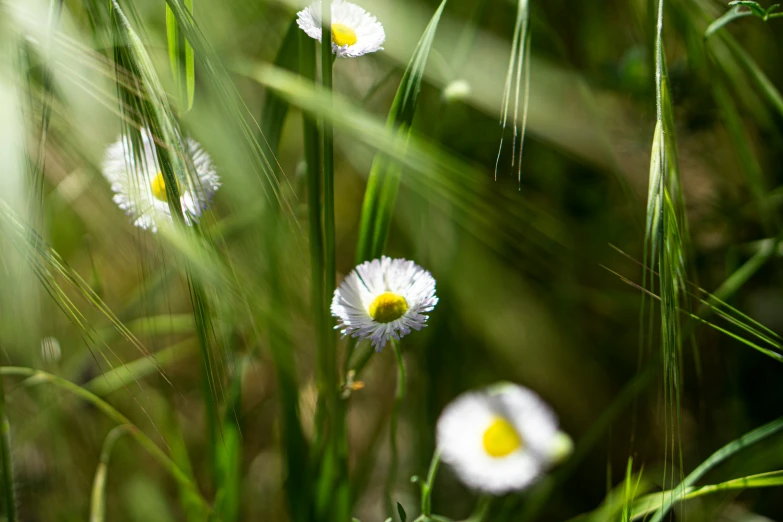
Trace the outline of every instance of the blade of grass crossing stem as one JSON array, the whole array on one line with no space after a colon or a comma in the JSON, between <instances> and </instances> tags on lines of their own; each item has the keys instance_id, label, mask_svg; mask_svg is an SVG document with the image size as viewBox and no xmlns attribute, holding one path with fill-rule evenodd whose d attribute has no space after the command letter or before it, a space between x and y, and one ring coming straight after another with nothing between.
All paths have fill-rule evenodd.
<instances>
[{"instance_id":1,"label":"blade of grass crossing stem","mask_svg":"<svg viewBox=\"0 0 783 522\"><path fill-rule=\"evenodd\" d=\"M211 508L208 502L203 498L196 485L160 448L152 439L130 422L130 420L108 403L83 388L72 382L52 374L31 368L7 366L0 366L0 376L14 376L27 378L24 383L29 386L47 383L76 396L95 407L118 425L129 425L128 434L137 441L142 448L161 465L164 470L178 483L194 492L200 500L202 509L205 514L211 512Z\"/></svg>"},{"instance_id":2,"label":"blade of grass crossing stem","mask_svg":"<svg viewBox=\"0 0 783 522\"><path fill-rule=\"evenodd\" d=\"M388 236L402 168L400 164L382 153L377 153L372 165L364 198L360 220L360 229L356 256L357 264L378 257L382 254ZM395 129L398 135L405 137L409 136L416 108L427 61L438 25L447 0L443 0L425 30L406 69L393 102L387 121L388 128Z\"/></svg>"},{"instance_id":3,"label":"blade of grass crossing stem","mask_svg":"<svg viewBox=\"0 0 783 522\"><path fill-rule=\"evenodd\" d=\"M94 477L91 498L91 503L90 522L104 522L106 518L105 516L106 504L106 486L108 474L108 468L110 461L112 451L117 440L124 434L128 433L132 427L127 425L119 425L112 429L108 434L104 441L101 452L98 466Z\"/></svg>"},{"instance_id":4,"label":"blade of grass crossing stem","mask_svg":"<svg viewBox=\"0 0 783 522\"><path fill-rule=\"evenodd\" d=\"M198 177L193 171L192 161L185 161L187 155L165 93L147 51L116 0L112 0L113 27L119 38L115 52L118 63L124 66L138 81L143 97L127 91L118 83L121 100L121 110L127 110L122 102L127 102L139 109L138 114L142 117L141 128L149 128L153 138L162 139L164 146L154 146L158 165L163 175L169 209L178 231L185 235L195 233L195 228L186 226L180 203L179 187L180 181L190 186L198 182ZM219 424L217 417L218 391L221 381L211 348L213 337L209 320L209 307L203 285L188 266L186 272L201 355L203 373L202 382L207 419L208 437L213 476L216 471L214 448ZM127 129L135 154L140 154L137 146L144 143L145 137L140 129ZM142 165L147 162L137 161Z\"/></svg>"},{"instance_id":5,"label":"blade of grass crossing stem","mask_svg":"<svg viewBox=\"0 0 783 522\"><path fill-rule=\"evenodd\" d=\"M783 418L779 418L758 428L727 444L714 453L686 477L669 495L662 498L662 504L651 519L651 522L661 522L670 510L676 498L693 485L710 470L742 450L761 441L766 438L779 432L783 429Z\"/></svg>"}]
</instances>

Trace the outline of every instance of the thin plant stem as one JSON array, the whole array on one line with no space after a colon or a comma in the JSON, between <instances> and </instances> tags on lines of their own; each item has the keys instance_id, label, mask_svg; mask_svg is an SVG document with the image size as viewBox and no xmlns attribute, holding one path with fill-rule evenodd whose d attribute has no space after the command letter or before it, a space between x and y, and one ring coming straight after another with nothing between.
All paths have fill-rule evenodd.
<instances>
[{"instance_id":1,"label":"thin plant stem","mask_svg":"<svg viewBox=\"0 0 783 522\"><path fill-rule=\"evenodd\" d=\"M311 301L316 338L316 343L319 353L324 353L325 337L325 325L322 320L324 315L324 268L323 243L321 217L321 194L320 177L321 165L320 161L318 129L316 122L309 115L303 114L303 131L307 181L307 196L311 283ZM311 39L302 33L299 42L300 75L315 81L315 47ZM319 431L322 423L316 418L316 427Z\"/></svg>"},{"instance_id":2,"label":"thin plant stem","mask_svg":"<svg viewBox=\"0 0 783 522\"><path fill-rule=\"evenodd\" d=\"M436 448L431 461L427 476L426 481L422 486L421 509L423 516L428 517L431 515L431 497L435 478L440 462L441 453L439 448Z\"/></svg>"},{"instance_id":3,"label":"thin plant stem","mask_svg":"<svg viewBox=\"0 0 783 522\"><path fill-rule=\"evenodd\" d=\"M11 458L11 439L10 424L7 416L5 404L5 396L2 384L0 381L0 453L2 457L3 488L6 506L6 518L8 522L17 522L16 502L13 475L13 468Z\"/></svg>"},{"instance_id":4,"label":"thin plant stem","mask_svg":"<svg viewBox=\"0 0 783 522\"><path fill-rule=\"evenodd\" d=\"M130 420L104 400L72 382L49 373L25 367L1 366L0 371L0 376L10 376L27 377L25 384L29 386L44 383L49 383L78 397L91 404L119 425L128 425L128 434L136 440L163 468L167 472L179 483L194 492L205 511L211 513L212 509L209 504L203 497L195 484L163 450L144 433L132 424Z\"/></svg>"},{"instance_id":5,"label":"thin plant stem","mask_svg":"<svg viewBox=\"0 0 783 522\"><path fill-rule=\"evenodd\" d=\"M390 452L391 452L390 462L386 485L386 494L387 510L394 519L394 505L392 497L397 476L398 460L397 431L399 413L405 396L406 380L406 371L401 349L397 341L391 341L397 364L397 380L394 405L390 420L389 435Z\"/></svg>"},{"instance_id":6,"label":"thin plant stem","mask_svg":"<svg viewBox=\"0 0 783 522\"><path fill-rule=\"evenodd\" d=\"M132 430L132 426L123 424L115 427L109 433L104 441L98 466L94 478L91 499L91 505L90 522L103 522L105 519L106 495L106 484L108 472L108 467L112 451L117 440L124 434L128 433Z\"/></svg>"}]
</instances>

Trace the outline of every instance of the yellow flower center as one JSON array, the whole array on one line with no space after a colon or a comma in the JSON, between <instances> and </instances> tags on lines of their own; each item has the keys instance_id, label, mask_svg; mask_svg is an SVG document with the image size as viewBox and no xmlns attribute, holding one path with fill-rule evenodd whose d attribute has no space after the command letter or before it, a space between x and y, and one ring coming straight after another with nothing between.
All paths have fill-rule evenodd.
<instances>
[{"instance_id":1,"label":"yellow flower center","mask_svg":"<svg viewBox=\"0 0 783 522\"><path fill-rule=\"evenodd\" d=\"M483 438L483 445L486 452L491 456L496 458L505 457L522 447L522 441L519 435L513 426L505 419L501 417L495 417L490 425L484 433Z\"/></svg>"},{"instance_id":2,"label":"yellow flower center","mask_svg":"<svg viewBox=\"0 0 783 522\"><path fill-rule=\"evenodd\" d=\"M384 292L375 298L369 307L369 315L376 321L382 323L389 323L399 318L407 312L408 308L407 302L403 296L390 292Z\"/></svg>"},{"instance_id":3,"label":"yellow flower center","mask_svg":"<svg viewBox=\"0 0 783 522\"><path fill-rule=\"evenodd\" d=\"M357 41L356 33L346 25L338 23L334 23L332 26L332 39L333 43L339 46L354 45Z\"/></svg>"},{"instance_id":4,"label":"yellow flower center","mask_svg":"<svg viewBox=\"0 0 783 522\"><path fill-rule=\"evenodd\" d=\"M153 197L163 202L167 202L166 184L162 172L159 172L155 178L151 182L151 189ZM181 193L181 187L178 181L177 183L178 193L182 194Z\"/></svg>"}]
</instances>

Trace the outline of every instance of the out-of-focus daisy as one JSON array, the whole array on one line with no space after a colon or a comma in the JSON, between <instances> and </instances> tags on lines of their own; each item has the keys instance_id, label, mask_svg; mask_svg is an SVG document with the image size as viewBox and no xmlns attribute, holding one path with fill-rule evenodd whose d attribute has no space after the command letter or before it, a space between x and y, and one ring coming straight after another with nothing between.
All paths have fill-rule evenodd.
<instances>
[{"instance_id":1,"label":"out-of-focus daisy","mask_svg":"<svg viewBox=\"0 0 783 522\"><path fill-rule=\"evenodd\" d=\"M438 301L435 292L435 281L429 272L412 262L404 259L393 259L384 257L363 263L355 268L335 291L331 307L332 315L336 317L343 334L363 339L369 338L378 351L391 339L399 339L414 330L419 330L424 327L428 317L425 312L431 312Z\"/></svg>"},{"instance_id":2,"label":"out-of-focus daisy","mask_svg":"<svg viewBox=\"0 0 783 522\"><path fill-rule=\"evenodd\" d=\"M331 6L332 45L334 53L340 58L349 57L357 57L383 49L382 45L385 40L385 33L383 27L376 18L357 5L341 0L333 0ZM322 38L321 2L317 1L297 14L297 24L307 35L320 42Z\"/></svg>"},{"instance_id":3,"label":"out-of-focus daisy","mask_svg":"<svg viewBox=\"0 0 783 522\"><path fill-rule=\"evenodd\" d=\"M122 137L107 149L103 165L103 175L109 181L114 192L114 202L130 216L135 226L156 232L160 222L172 222L163 173L159 169L154 141L149 131L145 129L142 133L142 150L138 153L139 161L135 158L126 136ZM177 184L183 216L188 224L195 222L206 209L221 183L209 156L196 141L187 138L188 157L184 161L192 161L196 179L184 178L178 180Z\"/></svg>"},{"instance_id":4,"label":"out-of-focus daisy","mask_svg":"<svg viewBox=\"0 0 783 522\"><path fill-rule=\"evenodd\" d=\"M439 418L437 425L437 444L443 461L451 465L462 481L472 488L494 494L502 494L528 487L551 466L571 453L571 438L558 430L557 418L547 405L533 392L521 386L504 383L479 391L465 393L448 405Z\"/></svg>"}]
</instances>

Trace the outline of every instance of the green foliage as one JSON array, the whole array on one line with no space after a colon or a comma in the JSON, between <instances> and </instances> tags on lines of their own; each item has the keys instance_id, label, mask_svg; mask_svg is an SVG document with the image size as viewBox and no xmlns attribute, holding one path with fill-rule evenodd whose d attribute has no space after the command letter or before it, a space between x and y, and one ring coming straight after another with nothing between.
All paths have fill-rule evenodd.
<instances>
[{"instance_id":1,"label":"green foliage","mask_svg":"<svg viewBox=\"0 0 783 522\"><path fill-rule=\"evenodd\" d=\"M97 0L5 0L0 3L0 374L0 447L3 517L12 520L289 520L293 522L362 520L531 522L536 520L663 521L680 507L691 521L783 515L777 499L783 473L777 416L783 337L776 311L781 309L781 140L780 40L750 17L774 24L781 8L742 0L723 8L708 0L590 3L457 1L361 2L387 32L383 52L335 60L327 29L321 45L301 30L289 3L229 1L225 2ZM456 394L500 380L521 382L547 399L576 444L569 460L544 472L531 488L496 500L460 486L435 445L437 416ZM337 282L358 263L385 255L412 259L435 276L440 300L426 327L377 354L367 341L339 340L329 308ZM171 226L153 232L135 228L112 200L113 189L101 174L106 147L120 135L135 161L128 176L144 189L150 138L155 144L154 169L162 174ZM187 140L193 138L210 153L221 188L195 223L178 203L200 180ZM514 178L499 176L510 131Z\"/></svg>"}]
</instances>

